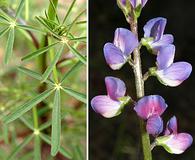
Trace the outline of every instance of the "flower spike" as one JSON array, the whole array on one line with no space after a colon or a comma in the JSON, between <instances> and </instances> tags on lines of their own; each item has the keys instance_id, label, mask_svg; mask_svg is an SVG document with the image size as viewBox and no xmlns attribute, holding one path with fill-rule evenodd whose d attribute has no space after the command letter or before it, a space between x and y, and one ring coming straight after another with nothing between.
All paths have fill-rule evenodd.
<instances>
[{"instance_id":1,"label":"flower spike","mask_svg":"<svg viewBox=\"0 0 195 160\"><path fill-rule=\"evenodd\" d=\"M135 35L130 31L124 28L117 28L115 32L114 42L112 43L106 43L104 46L104 54L107 64L114 70L118 70L127 62L129 57L133 51L139 44L138 40L136 35Z\"/></svg>"}]
</instances>

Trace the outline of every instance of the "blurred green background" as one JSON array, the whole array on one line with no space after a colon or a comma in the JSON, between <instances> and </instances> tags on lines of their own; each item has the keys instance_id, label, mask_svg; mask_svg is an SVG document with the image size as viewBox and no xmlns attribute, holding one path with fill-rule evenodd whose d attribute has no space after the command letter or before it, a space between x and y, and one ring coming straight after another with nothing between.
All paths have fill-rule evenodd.
<instances>
[{"instance_id":1,"label":"blurred green background","mask_svg":"<svg viewBox=\"0 0 195 160\"><path fill-rule=\"evenodd\" d=\"M113 42L114 32L117 27L122 27L129 28L122 13L116 4L115 0L111 1L99 0L91 0L89 7L90 23L89 21L90 35L89 64L90 68L89 87L89 101L95 96L101 94L106 94L104 80L105 76L114 76L119 77L126 82L129 96L135 97L135 89L133 73L130 67L126 65L119 71L112 71L106 63L103 54L103 45L107 42ZM126 110L121 115L111 119L106 119L97 114L89 106L89 151L90 159L95 160L143 160L140 155L139 130L138 120L134 111L126 106ZM148 0L147 4L144 8L141 16L139 20L139 31L140 35L143 35L143 27L148 20L157 17L164 17L168 19L168 21L165 33L173 34L175 39L174 43L176 46L176 54L175 61L186 61L192 64L193 68L195 63L195 49L194 45L195 41L195 16L194 11L195 5L195 1L191 0L186 1L182 0L162 0ZM154 94L158 94L164 97L169 107L163 115L164 125L174 114L178 118L179 128L179 132L189 132L195 139L195 129L194 125L195 117L195 96L194 92L195 88L195 75L192 71L191 77L178 87L174 88L166 87L159 83L156 78L150 78L145 84L145 91L146 95ZM191 160L195 159L195 143L182 155L172 155L166 152L163 148L157 147L153 150L153 159L156 160ZM143 72L146 72L148 67L151 67L155 65L155 56L148 54L146 50L142 48Z\"/></svg>"}]
</instances>

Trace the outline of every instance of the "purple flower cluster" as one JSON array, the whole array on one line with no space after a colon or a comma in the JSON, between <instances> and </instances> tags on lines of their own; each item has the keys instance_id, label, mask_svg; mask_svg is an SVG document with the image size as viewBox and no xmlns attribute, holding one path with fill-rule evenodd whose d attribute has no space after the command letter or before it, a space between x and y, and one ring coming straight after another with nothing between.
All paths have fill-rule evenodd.
<instances>
[{"instance_id":1,"label":"purple flower cluster","mask_svg":"<svg viewBox=\"0 0 195 160\"><path fill-rule=\"evenodd\" d=\"M175 46L173 45L174 39L171 34L164 34L165 28L167 21L165 18L160 17L158 18L154 18L147 22L143 29L144 31L144 35L140 43L137 36L129 30L124 28L118 28L116 29L113 42L106 43L104 46L104 53L105 59L110 68L114 70L120 70L128 61L134 66L134 62L131 55L136 48L139 49L144 45L148 50L150 52L156 56L156 66L149 69L148 74L150 76L156 76L159 81L163 84L167 86L174 87L179 85L189 77L192 71L192 65L186 62L174 62L175 52ZM177 120L175 116L170 119L165 129L164 133L160 136L163 132L164 126L162 118L162 114L164 113L168 106L165 101L161 96L157 95L149 95L151 96L146 96L138 100L134 105L134 109L138 116L146 122L146 128L147 132L155 138L155 145L162 146L170 153L175 154L181 154L191 145L193 140L192 136L187 133L178 133L177 126ZM102 95L94 97L91 101L91 105L95 112L96 112L107 118L111 118L116 116L120 114L125 105L126 105L132 100L129 96L125 96L126 92L126 88L125 83L121 80L117 78L113 77L106 77L105 82L107 91L107 95ZM140 6L143 8L148 0L123 0L119 1L125 6L128 1L134 9Z\"/></svg>"}]
</instances>

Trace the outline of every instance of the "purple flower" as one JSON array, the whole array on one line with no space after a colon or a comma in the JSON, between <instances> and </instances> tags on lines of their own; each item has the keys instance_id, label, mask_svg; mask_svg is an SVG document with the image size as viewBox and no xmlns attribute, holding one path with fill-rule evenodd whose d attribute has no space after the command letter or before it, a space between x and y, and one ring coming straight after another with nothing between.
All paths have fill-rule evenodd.
<instances>
[{"instance_id":1,"label":"purple flower","mask_svg":"<svg viewBox=\"0 0 195 160\"><path fill-rule=\"evenodd\" d=\"M142 9L143 8L147 2L149 0L129 0L131 4L133 8L137 8L140 4ZM121 2L125 7L126 3L126 0L121 0ZM128 0L127 0L127 1L128 1Z\"/></svg>"},{"instance_id":2,"label":"purple flower","mask_svg":"<svg viewBox=\"0 0 195 160\"><path fill-rule=\"evenodd\" d=\"M190 147L193 141L193 140L192 136L187 133L178 133L177 130L177 120L175 116L171 118L167 124L167 127L165 132L165 136L159 137L156 140L157 145L162 146L170 153L175 154L180 154L184 152L188 147Z\"/></svg>"},{"instance_id":3,"label":"purple flower","mask_svg":"<svg viewBox=\"0 0 195 160\"><path fill-rule=\"evenodd\" d=\"M152 19L149 21L147 23L144 27L144 33L145 31L144 38L142 40L142 44L146 46L148 46L146 47L154 52L152 53L157 53L160 48L168 45L173 43L174 39L172 35L170 34L164 34L164 32L167 21L165 18L159 17L160 18L156 18Z\"/></svg>"},{"instance_id":4,"label":"purple flower","mask_svg":"<svg viewBox=\"0 0 195 160\"><path fill-rule=\"evenodd\" d=\"M145 120L147 120L147 123L146 128L148 133L154 135L152 136L156 136L158 135L162 132L163 128L163 122L160 116L163 114L167 107L167 104L166 104L164 99L160 96L156 95L149 95L151 96L146 96L140 99L136 104L134 108L138 116Z\"/></svg>"},{"instance_id":5,"label":"purple flower","mask_svg":"<svg viewBox=\"0 0 195 160\"><path fill-rule=\"evenodd\" d=\"M112 43L106 43L104 46L104 55L107 63L113 70L117 70L119 69L127 62L130 55L133 51L139 44L137 36L135 35L130 31L124 28L117 28L115 32L114 42Z\"/></svg>"},{"instance_id":6,"label":"purple flower","mask_svg":"<svg viewBox=\"0 0 195 160\"><path fill-rule=\"evenodd\" d=\"M127 102L129 101L129 97L125 97L126 89L124 82L117 78L113 77L106 77L105 80L106 87L107 91L107 95L102 95L94 97L91 101L91 105L95 112L96 112L107 118L111 118L120 114L122 109Z\"/></svg>"},{"instance_id":7,"label":"purple flower","mask_svg":"<svg viewBox=\"0 0 195 160\"><path fill-rule=\"evenodd\" d=\"M142 9L143 8L147 2L149 0L130 0L130 2L133 8L137 8L140 4Z\"/></svg>"},{"instance_id":8,"label":"purple flower","mask_svg":"<svg viewBox=\"0 0 195 160\"><path fill-rule=\"evenodd\" d=\"M174 87L179 85L185 80L189 77L192 71L192 65L186 62L179 62L173 63L175 54L175 46L173 45L168 45L168 46L161 48L157 56L157 70L154 74L156 75L159 80L159 81L168 86Z\"/></svg>"}]
</instances>

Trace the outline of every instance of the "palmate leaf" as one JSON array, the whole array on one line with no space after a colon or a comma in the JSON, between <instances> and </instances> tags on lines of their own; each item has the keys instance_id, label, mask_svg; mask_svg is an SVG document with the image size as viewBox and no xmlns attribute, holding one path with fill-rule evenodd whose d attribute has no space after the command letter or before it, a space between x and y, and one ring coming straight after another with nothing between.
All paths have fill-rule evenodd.
<instances>
[{"instance_id":1,"label":"palmate leaf","mask_svg":"<svg viewBox=\"0 0 195 160\"><path fill-rule=\"evenodd\" d=\"M51 155L54 156L56 155L59 150L60 146L60 142L61 128L61 110L60 106L61 108L60 100L61 102L60 94L60 90L56 90L55 93L54 100L54 104L52 112L52 125L51 142Z\"/></svg>"},{"instance_id":2,"label":"palmate leaf","mask_svg":"<svg viewBox=\"0 0 195 160\"><path fill-rule=\"evenodd\" d=\"M70 45L67 43L66 44L71 51L82 63L86 64L87 62L85 61L87 61L85 56L80 53L78 52L80 51L78 51Z\"/></svg>"},{"instance_id":3,"label":"palmate leaf","mask_svg":"<svg viewBox=\"0 0 195 160\"><path fill-rule=\"evenodd\" d=\"M59 151L63 156L69 158L67 159L72 159L72 154L67 151L62 147L61 148L60 146ZM50 137L42 133L41 132L40 136L42 140L51 145L51 142Z\"/></svg>"},{"instance_id":4,"label":"palmate leaf","mask_svg":"<svg viewBox=\"0 0 195 160\"><path fill-rule=\"evenodd\" d=\"M66 93L80 101L83 101L81 102L86 103L86 95L82 93L80 93L71 89L66 87L62 87L62 90Z\"/></svg>"},{"instance_id":5,"label":"palmate leaf","mask_svg":"<svg viewBox=\"0 0 195 160\"><path fill-rule=\"evenodd\" d=\"M15 33L15 29L14 28L10 28L8 37L6 46L5 50L4 63L7 64L8 64L9 61L12 55L13 51L14 39L15 35L14 31Z\"/></svg>"},{"instance_id":6,"label":"palmate leaf","mask_svg":"<svg viewBox=\"0 0 195 160\"><path fill-rule=\"evenodd\" d=\"M36 79L40 81L42 80L42 75L29 69L22 67L18 67L18 70L22 72L27 75L31 76L31 77ZM52 85L55 83L50 79L45 80L45 82Z\"/></svg>"},{"instance_id":7,"label":"palmate leaf","mask_svg":"<svg viewBox=\"0 0 195 160\"><path fill-rule=\"evenodd\" d=\"M33 134L31 135L26 137L21 144L16 147L11 153L8 157L7 160L14 160L16 155L19 153L17 152L20 152L32 139L34 135Z\"/></svg>"},{"instance_id":8,"label":"palmate leaf","mask_svg":"<svg viewBox=\"0 0 195 160\"><path fill-rule=\"evenodd\" d=\"M59 51L57 51L57 52L54 57L54 58L49 66L44 73L42 77L42 81L44 82L48 77L52 71L58 61L61 56L62 53L64 49L64 45L61 45L59 49Z\"/></svg>"},{"instance_id":9,"label":"palmate leaf","mask_svg":"<svg viewBox=\"0 0 195 160\"><path fill-rule=\"evenodd\" d=\"M3 117L3 121L6 123L9 123L15 120L28 111L34 106L36 105L48 97L54 90L53 89L49 89L40 94L36 96L31 100L20 106L15 108L15 110L11 112L11 113L6 116Z\"/></svg>"},{"instance_id":10,"label":"palmate leaf","mask_svg":"<svg viewBox=\"0 0 195 160\"><path fill-rule=\"evenodd\" d=\"M35 135L34 140L34 160L41 160L41 144L39 135Z\"/></svg>"},{"instance_id":11,"label":"palmate leaf","mask_svg":"<svg viewBox=\"0 0 195 160\"><path fill-rule=\"evenodd\" d=\"M36 17L36 18L39 22L40 23L44 26L46 30L50 32L56 37L59 39L61 39L59 35L55 33L52 29L45 21L42 17Z\"/></svg>"},{"instance_id":12,"label":"palmate leaf","mask_svg":"<svg viewBox=\"0 0 195 160\"><path fill-rule=\"evenodd\" d=\"M82 66L82 62L78 61L68 72L66 72L62 78L60 83L63 83L67 77L73 73L79 68Z\"/></svg>"},{"instance_id":13,"label":"palmate leaf","mask_svg":"<svg viewBox=\"0 0 195 160\"><path fill-rule=\"evenodd\" d=\"M37 57L38 56L46 52L51 48L58 44L60 42L56 42L52 44L45 47L39 49L33 52L28 54L22 58L23 61L27 61Z\"/></svg>"}]
</instances>

